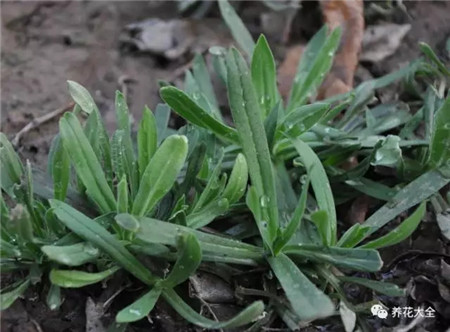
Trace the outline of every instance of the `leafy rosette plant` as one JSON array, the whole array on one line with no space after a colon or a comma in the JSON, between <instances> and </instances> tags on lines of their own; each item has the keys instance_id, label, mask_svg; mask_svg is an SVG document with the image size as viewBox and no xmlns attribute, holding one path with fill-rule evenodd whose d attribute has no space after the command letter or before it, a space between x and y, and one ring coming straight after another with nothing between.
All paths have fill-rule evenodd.
<instances>
[{"instance_id":1,"label":"leafy rosette plant","mask_svg":"<svg viewBox=\"0 0 450 332\"><path fill-rule=\"evenodd\" d=\"M323 28L312 38L300 63L288 101L283 102L277 89L275 61L264 35L255 42L227 1L219 1L221 11L245 57L235 47L228 50L218 47L211 49L214 68L226 87L233 125L225 122L204 59L197 54L191 71L186 72L184 91L172 86L161 87L161 96L165 103L157 106L154 113L145 107L135 136L124 96L118 91L116 99L117 130L109 137L96 104L86 89L75 82L69 82L69 91L77 106L62 117L49 156L48 179L28 163L25 168L4 134L0 136L1 187L2 191L1 265L3 270L22 274L25 278L1 291L2 310L11 305L29 286L48 276L51 284L46 301L54 310L61 304L61 288L77 288L107 280L122 270L140 281L144 289L138 299L130 303L116 315L116 323L130 323L146 317L161 297L189 322L208 329L232 328L252 323L252 329L257 330L268 320L278 315L290 329L297 330L299 323L334 315L337 307L364 313L373 302L355 305L346 298L342 283L354 283L388 296L402 296L406 292L394 284L357 277L354 272L376 273L383 265L377 249L399 243L411 235L420 223L429 198L444 220L447 204L438 191L450 181L450 100L444 96L448 71L426 44L422 48L429 61L422 59L395 73L363 83L350 93L319 102L310 103L331 67L340 37L340 31ZM249 295L261 297L229 320L221 322L203 317L189 305L177 288L202 267L213 264L229 274L261 266L277 277L263 276L263 289L246 290ZM382 201L381 207L365 221L340 232L336 206L349 201L362 193ZM404 103L372 105L375 90L406 76L408 87L423 101L421 109L412 116ZM381 236L377 232L397 216L415 206L415 210L394 229ZM396 173L395 181L377 181L373 179L374 169L387 167ZM186 120L186 125L175 130L168 127L170 108ZM441 83L438 90L431 83L426 87L415 77L424 77ZM147 262L155 260L171 265L166 272ZM351 170L341 166L351 156L359 161ZM415 130L421 122L427 127L425 137L419 137Z\"/></svg>"}]
</instances>

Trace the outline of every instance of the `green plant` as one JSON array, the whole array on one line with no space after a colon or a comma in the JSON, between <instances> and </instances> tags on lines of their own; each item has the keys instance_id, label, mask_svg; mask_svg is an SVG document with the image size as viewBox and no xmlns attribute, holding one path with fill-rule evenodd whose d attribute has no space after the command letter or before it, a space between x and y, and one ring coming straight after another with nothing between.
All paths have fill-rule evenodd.
<instances>
[{"instance_id":1,"label":"green plant","mask_svg":"<svg viewBox=\"0 0 450 332\"><path fill-rule=\"evenodd\" d=\"M5 135L0 136L2 189L6 196L1 202L2 229L1 265L4 270L27 274L25 280L2 291L2 309L7 308L31 285L47 274L51 284L47 298L50 307L55 310L61 302L60 288L76 288L106 280L122 269L144 284L142 296L117 314L116 321L122 323L132 322L147 316L159 298L163 298L187 321L205 328L230 328L254 322L253 328L258 330L265 312L271 317L277 313L290 328L296 329L299 322L330 316L335 312L337 297L350 311L367 311L367 305L354 305L348 301L342 289L342 283L352 282L389 296L401 296L405 292L394 284L354 277L352 271L376 272L383 264L376 249L402 242L416 229L425 212L427 198L443 214L448 207L438 191L450 181L448 146L450 139L449 98L431 82L425 90L417 77L444 82L448 73L431 50L423 46L431 63L422 59L399 72L361 84L353 92L324 101L308 104L330 68L341 32L321 29L307 47L307 56L301 60L288 102L285 106L277 90L275 64L269 45L262 35L255 44L242 24L231 24L239 19L225 1L220 6L236 36L247 36L238 43L251 61L249 66L238 50L215 48L212 52L216 71L226 84L234 128L224 123L205 62L200 55L195 57L193 72L187 71L184 90L169 86L161 88L161 97L168 105L158 105L154 113L145 107L135 141L125 98L119 91L116 96L117 130L109 138L94 101L86 89L74 82L69 82L69 90L77 106L60 120L60 133L53 141L49 157L50 183L37 171L33 174L29 163L24 168ZM265 278L266 287L262 290L246 290L264 297L249 306L231 320L220 322L207 319L191 308L177 292L177 287L206 263L215 264L230 274L236 265L242 268L262 266L274 272L276 279ZM370 106L375 90L409 74L408 86L421 98L421 108L413 117L404 104ZM355 198L360 192L386 203L362 223L339 233L336 206ZM394 230L376 238L372 235L398 215L419 204L418 208ZM186 126L175 130L168 127L169 107L187 120ZM380 166L392 168L398 174L392 180L378 182L373 170ZM171 264L170 274L144 264L143 257ZM341 164L351 157L359 159L359 164L348 171ZM415 128L422 122L426 123L426 137L416 137ZM98 272L87 272L84 264L91 264ZM86 116L85 126L79 120Z\"/></svg>"}]
</instances>

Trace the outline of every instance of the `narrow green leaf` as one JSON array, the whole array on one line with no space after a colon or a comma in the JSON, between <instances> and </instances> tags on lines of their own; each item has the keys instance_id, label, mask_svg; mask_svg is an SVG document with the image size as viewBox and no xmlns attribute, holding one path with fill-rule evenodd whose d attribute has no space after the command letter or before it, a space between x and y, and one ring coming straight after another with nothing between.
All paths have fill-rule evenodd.
<instances>
[{"instance_id":1,"label":"narrow green leaf","mask_svg":"<svg viewBox=\"0 0 450 332\"><path fill-rule=\"evenodd\" d=\"M84 264L95 260L99 255L99 250L88 243L83 242L79 243L65 246L47 245L42 246L41 249L46 255L49 259L64 265L71 266L79 266Z\"/></svg>"},{"instance_id":2,"label":"narrow green leaf","mask_svg":"<svg viewBox=\"0 0 450 332\"><path fill-rule=\"evenodd\" d=\"M139 320L147 316L151 311L155 305L161 293L161 289L155 287L150 291L145 294L134 302L123 309L116 315L116 323L125 323L134 322Z\"/></svg>"},{"instance_id":3,"label":"narrow green leaf","mask_svg":"<svg viewBox=\"0 0 450 332\"><path fill-rule=\"evenodd\" d=\"M142 216L150 212L166 193L167 194L174 184L187 156L188 145L186 136L172 135L164 141L155 153L142 176L138 192L134 201L132 210L134 215Z\"/></svg>"},{"instance_id":4,"label":"narrow green leaf","mask_svg":"<svg viewBox=\"0 0 450 332\"><path fill-rule=\"evenodd\" d=\"M395 188L391 188L381 183L367 179L363 177L356 180L349 180L345 181L346 184L355 189L371 197L373 197L383 201L390 201L396 195L397 191Z\"/></svg>"},{"instance_id":5,"label":"narrow green leaf","mask_svg":"<svg viewBox=\"0 0 450 332\"><path fill-rule=\"evenodd\" d=\"M369 231L370 227L360 225L362 224L357 223L348 229L342 236L339 240L337 244L338 247L348 248L352 248L363 239L364 239L366 235Z\"/></svg>"},{"instance_id":6,"label":"narrow green leaf","mask_svg":"<svg viewBox=\"0 0 450 332\"><path fill-rule=\"evenodd\" d=\"M446 211L443 211L440 213L436 215L436 220L439 227L443 236L447 239L450 240L450 210ZM446 194L448 195L447 198L450 194ZM446 200L450 201L449 199Z\"/></svg>"},{"instance_id":7,"label":"narrow green leaf","mask_svg":"<svg viewBox=\"0 0 450 332\"><path fill-rule=\"evenodd\" d=\"M83 86L76 82L72 81L68 80L70 81L67 81L69 92L72 98L81 108L85 113L90 114L94 111L97 107L93 99L87 89L83 87Z\"/></svg>"},{"instance_id":8,"label":"narrow green leaf","mask_svg":"<svg viewBox=\"0 0 450 332\"><path fill-rule=\"evenodd\" d=\"M1 172L0 185L2 189L6 191L8 195L13 196L13 188L14 184L20 183L21 178L23 174L23 166L19 158L11 144L3 133L0 132L0 164Z\"/></svg>"},{"instance_id":9,"label":"narrow green leaf","mask_svg":"<svg viewBox=\"0 0 450 332\"><path fill-rule=\"evenodd\" d=\"M276 104L265 119L264 122L264 127L269 147L269 150L271 150L274 144L276 131L280 118L284 112L282 104L281 100L280 102L279 100Z\"/></svg>"},{"instance_id":10,"label":"narrow green leaf","mask_svg":"<svg viewBox=\"0 0 450 332\"><path fill-rule=\"evenodd\" d=\"M256 44L253 54L251 64L251 71L252 81L260 104L260 108L263 112L264 119L272 110L275 106L279 98L277 86L275 61L267 41L263 34L261 35Z\"/></svg>"},{"instance_id":11,"label":"narrow green leaf","mask_svg":"<svg viewBox=\"0 0 450 332\"><path fill-rule=\"evenodd\" d=\"M97 283L105 279L115 273L119 269L118 267L114 267L104 271L96 273L91 273L82 271L74 270L60 270L52 269L49 275L50 280L53 284L63 288L78 288Z\"/></svg>"},{"instance_id":12,"label":"narrow green leaf","mask_svg":"<svg viewBox=\"0 0 450 332\"><path fill-rule=\"evenodd\" d=\"M195 146L191 154L189 155L187 168L184 179L182 183L179 188L179 193L185 196L194 184L197 176L202 166L205 159L206 149L206 144L202 142Z\"/></svg>"},{"instance_id":13,"label":"narrow green leaf","mask_svg":"<svg viewBox=\"0 0 450 332\"><path fill-rule=\"evenodd\" d=\"M433 167L440 167L444 166L450 169L450 96L445 99L443 104L436 113L434 117L434 123L433 127L431 140L430 145L430 151L429 164Z\"/></svg>"},{"instance_id":14,"label":"narrow green leaf","mask_svg":"<svg viewBox=\"0 0 450 332\"><path fill-rule=\"evenodd\" d=\"M115 104L115 108L117 120L118 129L123 130L124 130L127 135L130 136L131 132L130 123L129 112L127 104L124 96L120 91L116 91Z\"/></svg>"},{"instance_id":15,"label":"narrow green leaf","mask_svg":"<svg viewBox=\"0 0 450 332\"><path fill-rule=\"evenodd\" d=\"M226 321L220 322L208 319L194 311L189 305L185 303L181 297L172 289L165 289L162 294L165 300L185 319L191 323L207 329L229 329L245 325L258 319L258 317L264 312L264 305L262 301L255 302L246 308L237 315Z\"/></svg>"},{"instance_id":16,"label":"narrow green leaf","mask_svg":"<svg viewBox=\"0 0 450 332\"><path fill-rule=\"evenodd\" d=\"M331 241L330 234L328 230L329 226L328 216L327 212L323 210L319 210L311 214L311 219L316 226L319 234L322 241L323 245L331 245Z\"/></svg>"},{"instance_id":17,"label":"narrow green leaf","mask_svg":"<svg viewBox=\"0 0 450 332\"><path fill-rule=\"evenodd\" d=\"M302 187L301 195L299 201L290 221L289 222L286 228L282 234L280 238L276 248L275 253L277 253L284 248L298 229L300 227L306 207L307 198L310 181L309 177L306 182Z\"/></svg>"},{"instance_id":18,"label":"narrow green leaf","mask_svg":"<svg viewBox=\"0 0 450 332\"><path fill-rule=\"evenodd\" d=\"M246 160L243 154L239 153L236 158L230 177L222 195L222 197L228 199L229 203L232 204L238 201L244 195L248 180L248 169Z\"/></svg>"},{"instance_id":19,"label":"narrow green leaf","mask_svg":"<svg viewBox=\"0 0 450 332\"><path fill-rule=\"evenodd\" d=\"M62 223L77 235L83 239L90 242L110 256L114 261L136 277L148 285L152 285L157 279L149 272L147 268L140 263L117 239L99 224L84 215L63 202L55 200L50 200L50 205L54 208L54 212Z\"/></svg>"},{"instance_id":20,"label":"narrow green leaf","mask_svg":"<svg viewBox=\"0 0 450 332\"><path fill-rule=\"evenodd\" d=\"M369 249L329 247L312 245L299 245L293 246L286 246L283 250L284 253L290 255L308 259L315 262L332 264L341 267L355 270L372 272L377 271L381 268L383 263L378 252L375 250Z\"/></svg>"},{"instance_id":21,"label":"narrow green leaf","mask_svg":"<svg viewBox=\"0 0 450 332\"><path fill-rule=\"evenodd\" d=\"M330 245L336 243L336 231L337 233L336 224L336 213L333 195L331 189L326 173L320 160L311 148L304 142L297 138L298 139L292 139L291 141L298 153L301 160L304 165L310 179L320 211L321 210L327 211L328 219L327 239L330 239Z\"/></svg>"},{"instance_id":22,"label":"narrow green leaf","mask_svg":"<svg viewBox=\"0 0 450 332\"><path fill-rule=\"evenodd\" d=\"M263 252L262 248L258 247L229 238L206 233L183 226L148 218L143 217L139 218L140 223L140 227L136 234L137 238L147 243L156 243L168 245L175 247L177 246L177 238L180 233L191 233L195 235L199 242L204 256L208 254L212 255L217 258L221 257L226 258L231 258L257 260L261 260L263 256Z\"/></svg>"},{"instance_id":23,"label":"narrow green leaf","mask_svg":"<svg viewBox=\"0 0 450 332\"><path fill-rule=\"evenodd\" d=\"M192 234L185 233L179 236L177 248L178 250L177 254L178 258L169 275L157 284L165 288L172 288L187 280L196 270L201 262L202 257L202 253L200 245L196 237Z\"/></svg>"},{"instance_id":24,"label":"narrow green leaf","mask_svg":"<svg viewBox=\"0 0 450 332\"><path fill-rule=\"evenodd\" d=\"M218 1L221 14L225 22L230 30L233 37L239 46L246 54L249 59L252 56L255 45L254 41L251 35L247 29L244 24L228 1L223 0Z\"/></svg>"},{"instance_id":25,"label":"narrow green leaf","mask_svg":"<svg viewBox=\"0 0 450 332\"><path fill-rule=\"evenodd\" d=\"M229 203L226 198L222 198L213 201L203 207L198 211L194 213L189 214L186 218L186 225L194 229L200 228L206 226L216 218L221 215L227 212L229 207Z\"/></svg>"},{"instance_id":26,"label":"narrow green leaf","mask_svg":"<svg viewBox=\"0 0 450 332\"><path fill-rule=\"evenodd\" d=\"M221 138L229 142L234 143L238 142L237 134L234 128L229 127L217 120L207 112L204 110L188 96L182 91L174 87L165 87L160 90L161 98L178 114L191 123L200 127L210 130Z\"/></svg>"},{"instance_id":27,"label":"narrow green leaf","mask_svg":"<svg viewBox=\"0 0 450 332\"><path fill-rule=\"evenodd\" d=\"M118 126L118 130L123 131L122 148L122 152L127 171L128 183L130 184L131 192L134 196L137 190L139 180L135 171L136 164L133 146L131 138L131 133L130 118L128 107L124 95L120 92L116 90L116 97L115 104L116 114Z\"/></svg>"},{"instance_id":28,"label":"narrow green leaf","mask_svg":"<svg viewBox=\"0 0 450 332\"><path fill-rule=\"evenodd\" d=\"M137 138L138 150L138 161L140 174L142 175L154 154L157 148L157 132L156 121L154 116L151 110L145 105L144 109L141 122L140 121Z\"/></svg>"},{"instance_id":29,"label":"narrow green leaf","mask_svg":"<svg viewBox=\"0 0 450 332\"><path fill-rule=\"evenodd\" d=\"M139 181L137 171L137 165L133 155L130 136L129 137L123 129L120 129L115 132L111 141L111 158L114 171L116 175L116 178L120 179L126 175L127 182L130 186L130 192L133 197L137 191Z\"/></svg>"},{"instance_id":30,"label":"narrow green leaf","mask_svg":"<svg viewBox=\"0 0 450 332\"><path fill-rule=\"evenodd\" d=\"M291 259L284 254L281 254L275 257L269 257L268 261L272 269L279 281L295 313L303 320L311 320L326 317L331 315L335 312L335 307L332 301L306 277L292 261Z\"/></svg>"},{"instance_id":31,"label":"narrow green leaf","mask_svg":"<svg viewBox=\"0 0 450 332\"><path fill-rule=\"evenodd\" d=\"M358 284L371 289L379 293L384 294L388 296L405 296L405 289L401 289L396 285L392 283L377 281L364 278L342 276L337 278L341 281Z\"/></svg>"},{"instance_id":32,"label":"narrow green leaf","mask_svg":"<svg viewBox=\"0 0 450 332\"><path fill-rule=\"evenodd\" d=\"M330 105L326 103L317 102L313 104L300 106L294 109L284 117L285 118L281 121L289 135L293 135L298 136L312 128L315 124L319 122L324 115L329 109Z\"/></svg>"},{"instance_id":33,"label":"narrow green leaf","mask_svg":"<svg viewBox=\"0 0 450 332\"><path fill-rule=\"evenodd\" d=\"M69 184L70 176L70 158L68 153L64 148L59 134L53 139L50 150L53 152L49 154L49 164L50 172L53 182L54 194L54 198L59 200L64 201L66 196Z\"/></svg>"},{"instance_id":34,"label":"narrow green leaf","mask_svg":"<svg viewBox=\"0 0 450 332\"><path fill-rule=\"evenodd\" d=\"M316 34L309 43L299 64L292 88L288 109L292 110L296 107L303 105L311 95L315 93L317 89L324 80L326 75L332 66L334 54L337 49L338 48L341 36L341 29L339 28L334 29L327 37L326 34L326 26L316 33Z\"/></svg>"},{"instance_id":35,"label":"narrow green leaf","mask_svg":"<svg viewBox=\"0 0 450 332\"><path fill-rule=\"evenodd\" d=\"M61 295L60 287L56 285L52 284L51 283L46 299L47 306L52 310L56 310L60 307L62 302Z\"/></svg>"},{"instance_id":36,"label":"narrow green leaf","mask_svg":"<svg viewBox=\"0 0 450 332\"><path fill-rule=\"evenodd\" d=\"M396 195L387 203L368 218L363 224L363 226L368 226L372 229L368 232L367 236L373 233L393 219L398 215L417 204L422 202L438 191L448 183L450 182L450 179L445 177L438 170L432 170L425 173L398 191Z\"/></svg>"},{"instance_id":37,"label":"narrow green leaf","mask_svg":"<svg viewBox=\"0 0 450 332\"><path fill-rule=\"evenodd\" d=\"M117 214L114 218L117 223L118 224L123 228L128 231L130 231L134 233L138 231L140 227L139 221L132 215L125 213L120 213L122 214Z\"/></svg>"},{"instance_id":38,"label":"narrow green leaf","mask_svg":"<svg viewBox=\"0 0 450 332\"><path fill-rule=\"evenodd\" d=\"M419 42L419 46L421 50L432 62L436 64L439 69L444 75L449 76L450 76L450 72L448 68L441 62L435 53L429 45L423 42Z\"/></svg>"},{"instance_id":39,"label":"narrow green leaf","mask_svg":"<svg viewBox=\"0 0 450 332\"><path fill-rule=\"evenodd\" d=\"M251 180L261 201L262 218L265 219L259 221L258 226L267 245L271 248L276 235L278 231L278 212L277 201L273 169L261 112L254 87L250 77L248 68L245 61L236 49L231 49L227 55L227 73L228 97L234 121L237 128L242 148L247 161Z\"/></svg>"},{"instance_id":40,"label":"narrow green leaf","mask_svg":"<svg viewBox=\"0 0 450 332\"><path fill-rule=\"evenodd\" d=\"M104 170L105 176L111 188L112 188L113 178L113 173L111 159L111 150L108 133L107 132L99 110L96 107L88 117L84 130L85 134L97 157Z\"/></svg>"},{"instance_id":41,"label":"narrow green leaf","mask_svg":"<svg viewBox=\"0 0 450 332\"><path fill-rule=\"evenodd\" d=\"M26 208L22 205L18 203L11 211L10 227L12 228L13 233L15 233L18 237L19 244L25 245L28 243L32 243L34 238L33 233L33 226L31 218L29 213Z\"/></svg>"},{"instance_id":42,"label":"narrow green leaf","mask_svg":"<svg viewBox=\"0 0 450 332\"><path fill-rule=\"evenodd\" d=\"M376 249L394 245L404 240L411 235L418 226L424 215L426 211L426 201L424 201L415 211L398 226L387 234L381 237L367 243L361 246L361 248L372 248Z\"/></svg>"},{"instance_id":43,"label":"narrow green leaf","mask_svg":"<svg viewBox=\"0 0 450 332\"><path fill-rule=\"evenodd\" d=\"M12 290L8 292L2 293L0 295L0 310L5 310L11 306L26 290L30 284L30 279L27 279L18 286Z\"/></svg>"},{"instance_id":44,"label":"narrow green leaf","mask_svg":"<svg viewBox=\"0 0 450 332\"><path fill-rule=\"evenodd\" d=\"M123 176L117 186L117 213L127 213L128 211L128 186L126 178L126 176Z\"/></svg>"},{"instance_id":45,"label":"narrow green leaf","mask_svg":"<svg viewBox=\"0 0 450 332\"><path fill-rule=\"evenodd\" d=\"M106 179L101 166L88 140L85 135L77 118L72 113L66 113L60 121L60 132L64 147L66 151L70 151L69 155L73 162L77 173L87 190L88 195L94 200L103 213L109 212L115 210L116 204L115 199Z\"/></svg>"},{"instance_id":46,"label":"narrow green leaf","mask_svg":"<svg viewBox=\"0 0 450 332\"><path fill-rule=\"evenodd\" d=\"M169 128L168 128L170 117L170 109L168 105L166 104L158 104L156 108L154 113L157 130L157 133L158 143L168 136Z\"/></svg>"},{"instance_id":47,"label":"narrow green leaf","mask_svg":"<svg viewBox=\"0 0 450 332\"><path fill-rule=\"evenodd\" d=\"M217 75L222 81L226 86L227 82L227 74L225 60L226 49L222 47L218 46L214 46L210 48L209 47L209 52L212 56L212 63L215 71Z\"/></svg>"},{"instance_id":48,"label":"narrow green leaf","mask_svg":"<svg viewBox=\"0 0 450 332\"><path fill-rule=\"evenodd\" d=\"M220 120L220 114L217 100L215 95L214 90L206 64L202 55L196 54L194 58L193 65L193 75L202 92L203 92L206 97L208 101L213 107L214 114L218 115Z\"/></svg>"},{"instance_id":49,"label":"narrow green leaf","mask_svg":"<svg viewBox=\"0 0 450 332\"><path fill-rule=\"evenodd\" d=\"M220 189L220 182L219 177L222 167L222 162L224 154L222 148L219 152L220 154L218 158L217 163L215 167L209 176L208 182L207 183L196 203L192 211L194 213L198 211L217 197L217 195L221 193L217 191L221 190Z\"/></svg>"}]
</instances>

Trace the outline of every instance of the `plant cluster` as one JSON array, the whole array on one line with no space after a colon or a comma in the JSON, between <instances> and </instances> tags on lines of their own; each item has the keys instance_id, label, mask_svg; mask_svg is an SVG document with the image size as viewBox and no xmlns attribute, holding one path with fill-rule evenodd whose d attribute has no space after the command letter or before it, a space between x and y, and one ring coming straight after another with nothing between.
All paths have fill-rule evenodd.
<instances>
[{"instance_id":1,"label":"plant cluster","mask_svg":"<svg viewBox=\"0 0 450 332\"><path fill-rule=\"evenodd\" d=\"M214 68L226 87L234 127L227 124L219 107L204 59L197 54L192 72L187 71L183 90L165 84L160 91L163 101L154 112L145 107L135 136L124 96L116 92L117 130L109 137L96 104L86 89L69 80L69 91L77 106L60 119L58 134L52 142L47 175L23 165L5 135L0 135L1 189L1 272L21 273L25 277L1 291L1 309L7 308L30 286L48 277L50 284L47 301L52 310L61 305L61 288L76 288L104 281L120 270L125 270L146 286L141 296L118 313L115 322L128 323L147 317L159 298L163 298L187 321L205 328L229 328L250 324L256 330L278 315L289 328L296 329L299 323L334 315L338 306L350 312L364 313L373 302L354 305L344 296L343 283L354 283L389 296L403 296L405 291L393 284L354 276L354 271L375 272L383 266L377 249L399 243L411 235L418 226L426 210L426 201L431 198L435 212L444 216L450 201L438 191L450 182L450 98L444 96L449 72L426 44L421 46L428 59L420 59L398 72L363 83L350 93L319 102L310 103L331 66L340 38L340 29L329 32L324 27L311 40L302 59L287 104L283 102L277 89L275 60L263 35L255 42L227 2L220 1L221 10L249 64L237 49L211 48ZM276 278L266 278L260 299L250 304L232 319L220 322L203 317L189 305L176 289L204 264L213 264L225 273L257 267L267 267ZM364 222L341 232L335 207L350 201L362 193L385 203ZM373 102L375 90L406 77L407 88L420 106L413 116L406 103L377 104ZM381 236L376 232L399 215L417 205L416 209L394 229ZM167 126L171 109L186 120L186 125L176 130ZM377 177L376 168L390 169L396 175L385 180ZM349 170L342 165L349 158L357 159L358 164ZM170 272L160 269L165 264L170 264ZM424 127L423 134L418 134L419 125Z\"/></svg>"}]
</instances>

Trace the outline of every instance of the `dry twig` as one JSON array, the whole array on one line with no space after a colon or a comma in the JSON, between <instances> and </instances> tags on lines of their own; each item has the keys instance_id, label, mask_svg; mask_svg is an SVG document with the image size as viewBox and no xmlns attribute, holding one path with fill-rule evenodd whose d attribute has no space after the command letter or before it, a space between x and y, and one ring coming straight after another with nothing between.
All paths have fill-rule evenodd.
<instances>
[{"instance_id":1,"label":"dry twig","mask_svg":"<svg viewBox=\"0 0 450 332\"><path fill-rule=\"evenodd\" d=\"M17 133L12 141L13 146L17 147L20 142L21 138L27 133L34 129L58 116L66 111L67 111L74 107L74 102L72 102L67 105L63 107L59 108L40 117L34 119L30 122Z\"/></svg>"}]
</instances>

